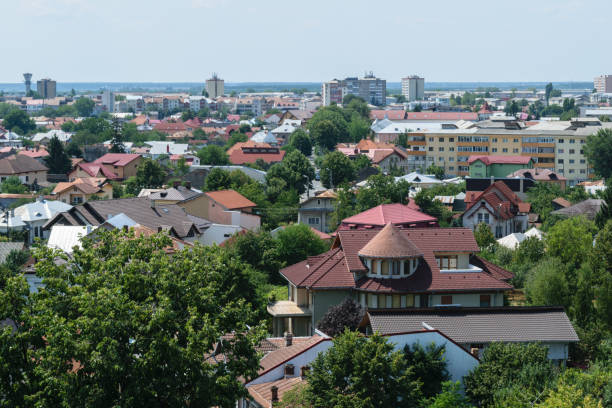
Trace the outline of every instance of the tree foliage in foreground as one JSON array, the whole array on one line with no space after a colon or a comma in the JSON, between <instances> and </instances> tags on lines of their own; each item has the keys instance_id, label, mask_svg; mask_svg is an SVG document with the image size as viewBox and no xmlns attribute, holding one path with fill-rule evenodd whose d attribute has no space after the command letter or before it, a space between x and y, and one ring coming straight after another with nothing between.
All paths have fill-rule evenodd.
<instances>
[{"instance_id":1,"label":"tree foliage in foreground","mask_svg":"<svg viewBox=\"0 0 612 408\"><path fill-rule=\"evenodd\" d=\"M160 234L136 237L130 232L101 232L96 243L88 241L70 257L46 248L38 248L36 269L46 287L35 294L29 294L27 282L20 276L0 276L0 315L18 323L15 329L5 325L0 331L0 393L4 406L125 407L219 406L231 408L245 392L240 379L255 376L260 362L253 346L261 338L253 303L255 289L249 277L250 268L222 248L197 246L190 251L180 251L169 257L165 250L172 244L168 236ZM221 336L232 332L236 335L223 341L224 357L213 363L208 357ZM55 262L59 256L64 262Z\"/></svg>"},{"instance_id":2,"label":"tree foliage in foreground","mask_svg":"<svg viewBox=\"0 0 612 408\"><path fill-rule=\"evenodd\" d=\"M356 330L363 317L364 312L362 306L349 297L346 297L343 302L337 305L330 307L326 313L317 324L317 329L332 337L342 334L346 329L351 330Z\"/></svg>"}]
</instances>

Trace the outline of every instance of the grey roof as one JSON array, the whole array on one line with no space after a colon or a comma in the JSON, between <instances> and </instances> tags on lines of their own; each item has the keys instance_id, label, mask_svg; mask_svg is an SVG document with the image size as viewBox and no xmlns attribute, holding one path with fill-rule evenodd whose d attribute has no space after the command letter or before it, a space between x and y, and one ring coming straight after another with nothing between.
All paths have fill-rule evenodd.
<instances>
[{"instance_id":1,"label":"grey roof","mask_svg":"<svg viewBox=\"0 0 612 408\"><path fill-rule=\"evenodd\" d=\"M177 186L160 191L151 193L148 197L152 200L184 201L189 200L196 197L200 196L204 193L182 186Z\"/></svg>"},{"instance_id":2,"label":"grey roof","mask_svg":"<svg viewBox=\"0 0 612 408\"><path fill-rule=\"evenodd\" d=\"M508 342L575 342L579 341L577 334L562 307L482 307L476 308L447 307L443 308L429 308L392 310L388 309L368 311L368 316L372 331L387 334L399 333L424 330L423 323L443 333L459 343L487 343L495 341Z\"/></svg>"},{"instance_id":3,"label":"grey roof","mask_svg":"<svg viewBox=\"0 0 612 408\"><path fill-rule=\"evenodd\" d=\"M48 169L37 160L28 156L20 154L6 157L0 160L0 174L5 175L14 175L31 172L47 171Z\"/></svg>"},{"instance_id":4,"label":"grey roof","mask_svg":"<svg viewBox=\"0 0 612 408\"><path fill-rule=\"evenodd\" d=\"M266 172L256 169L249 167L237 165L193 165L188 167L190 172L200 169L212 170L212 168L219 168L219 169L231 172L231 171L238 170L242 172L249 177L258 182L264 184L266 179Z\"/></svg>"},{"instance_id":5,"label":"grey roof","mask_svg":"<svg viewBox=\"0 0 612 408\"><path fill-rule=\"evenodd\" d=\"M15 250L19 251L24 249L24 243L22 242L0 242L0 263L4 263L6 259L6 258L11 251Z\"/></svg>"},{"instance_id":6,"label":"grey roof","mask_svg":"<svg viewBox=\"0 0 612 408\"><path fill-rule=\"evenodd\" d=\"M605 200L599 199L587 199L571 206L554 211L551 212L551 214L556 214L561 216L570 217L578 216L582 215L591 220L595 218L595 216L599 211L604 201Z\"/></svg>"},{"instance_id":7,"label":"grey roof","mask_svg":"<svg viewBox=\"0 0 612 408\"><path fill-rule=\"evenodd\" d=\"M139 197L135 198L129 198L109 200L91 201L74 207L70 210L58 214L45 224L44 228L49 229L54 225L91 225L98 226L117 215L122 213L138 224L155 230L172 228L178 238L183 238L200 233L199 229L183 208L175 204L168 204L152 206L152 201L147 197Z\"/></svg>"}]
</instances>

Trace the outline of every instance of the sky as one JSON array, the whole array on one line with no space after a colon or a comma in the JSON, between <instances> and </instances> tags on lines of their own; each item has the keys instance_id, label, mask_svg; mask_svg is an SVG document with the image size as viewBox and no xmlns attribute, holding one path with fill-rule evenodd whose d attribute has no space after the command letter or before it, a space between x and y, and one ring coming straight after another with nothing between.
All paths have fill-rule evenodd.
<instances>
[{"instance_id":1,"label":"sky","mask_svg":"<svg viewBox=\"0 0 612 408\"><path fill-rule=\"evenodd\" d=\"M514 0L510 1L448 0L415 1L409 0L305 0L0 0L2 63L0 67L0 83L22 82L22 72L33 72L33 78L50 77L60 82L201 82L215 72L228 82L318 82L349 76L361 76L368 70L392 83L407 75L418 74L433 82L556 81L588 81L603 73L612 73L611 31L609 27L612 5L611 0Z\"/></svg>"}]
</instances>

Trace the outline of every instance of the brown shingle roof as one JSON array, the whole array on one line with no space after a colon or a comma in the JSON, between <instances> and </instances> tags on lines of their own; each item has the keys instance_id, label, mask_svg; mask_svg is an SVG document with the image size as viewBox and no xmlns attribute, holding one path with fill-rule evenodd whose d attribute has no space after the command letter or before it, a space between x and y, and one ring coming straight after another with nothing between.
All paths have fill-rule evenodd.
<instances>
[{"instance_id":1,"label":"brown shingle roof","mask_svg":"<svg viewBox=\"0 0 612 408\"><path fill-rule=\"evenodd\" d=\"M472 308L449 307L445 308L417 308L398 310L368 310L368 317L372 330L384 334L398 333L423 330L423 322L445 334L458 343L486 343L495 341L512 342L577 342L579 339L572 325L562 307L486 307Z\"/></svg>"},{"instance_id":2,"label":"brown shingle roof","mask_svg":"<svg viewBox=\"0 0 612 408\"><path fill-rule=\"evenodd\" d=\"M279 400L282 401L283 395L297 385L305 381L300 377L292 377L254 385L248 387L248 391L251 397L254 400L263 407L268 407L272 406L272 396L271 387L277 387L277 395Z\"/></svg>"},{"instance_id":3,"label":"brown shingle roof","mask_svg":"<svg viewBox=\"0 0 612 408\"><path fill-rule=\"evenodd\" d=\"M365 257L374 258L405 258L422 256L422 252L398 229L389 222L382 230L362 248L359 250L358 254Z\"/></svg>"},{"instance_id":4,"label":"brown shingle roof","mask_svg":"<svg viewBox=\"0 0 612 408\"><path fill-rule=\"evenodd\" d=\"M26 155L19 154L6 157L0 160L0 174L5 175L15 175L23 173L46 171L49 169L43 165L37 160Z\"/></svg>"}]
</instances>

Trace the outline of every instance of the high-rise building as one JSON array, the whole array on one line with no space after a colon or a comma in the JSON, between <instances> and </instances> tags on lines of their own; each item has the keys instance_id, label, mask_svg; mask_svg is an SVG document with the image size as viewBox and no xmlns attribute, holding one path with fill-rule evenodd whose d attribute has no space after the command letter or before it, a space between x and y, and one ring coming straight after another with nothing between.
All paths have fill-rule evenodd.
<instances>
[{"instance_id":1,"label":"high-rise building","mask_svg":"<svg viewBox=\"0 0 612 408\"><path fill-rule=\"evenodd\" d=\"M31 89L31 82L32 74L30 73L25 73L23 74L25 86L25 92L26 96L30 93Z\"/></svg>"},{"instance_id":2,"label":"high-rise building","mask_svg":"<svg viewBox=\"0 0 612 408\"><path fill-rule=\"evenodd\" d=\"M106 112L113 113L114 111L114 107L115 97L113 92L108 89L105 89L102 94L102 98L101 103L104 108L105 108Z\"/></svg>"},{"instance_id":3,"label":"high-rise building","mask_svg":"<svg viewBox=\"0 0 612 408\"><path fill-rule=\"evenodd\" d=\"M594 89L595 87L597 93L612 93L612 75L600 75L602 76L595 77L594 80Z\"/></svg>"},{"instance_id":4,"label":"high-rise building","mask_svg":"<svg viewBox=\"0 0 612 408\"><path fill-rule=\"evenodd\" d=\"M44 78L37 81L37 91L40 96L44 99L50 99L56 97L56 81L52 80L48 78Z\"/></svg>"},{"instance_id":5,"label":"high-rise building","mask_svg":"<svg viewBox=\"0 0 612 408\"><path fill-rule=\"evenodd\" d=\"M424 99L424 79L416 75L412 75L401 79L402 88L402 94L406 99L408 101L415 101Z\"/></svg>"},{"instance_id":6,"label":"high-rise building","mask_svg":"<svg viewBox=\"0 0 612 408\"><path fill-rule=\"evenodd\" d=\"M344 96L343 86L342 81L336 79L323 83L322 88L322 102L324 106L328 106L332 104L332 103L341 104Z\"/></svg>"},{"instance_id":7,"label":"high-rise building","mask_svg":"<svg viewBox=\"0 0 612 408\"><path fill-rule=\"evenodd\" d=\"M216 98L224 94L224 80L219 78L215 72L211 79L206 80L206 89L209 98Z\"/></svg>"},{"instance_id":8,"label":"high-rise building","mask_svg":"<svg viewBox=\"0 0 612 408\"><path fill-rule=\"evenodd\" d=\"M370 104L381 106L386 105L386 80L377 78L371 72L362 78L352 77L348 77L343 80L334 80L323 83L322 89L323 101L323 105L328 105L334 102L341 103L345 95L354 95L359 97Z\"/></svg>"}]
</instances>

